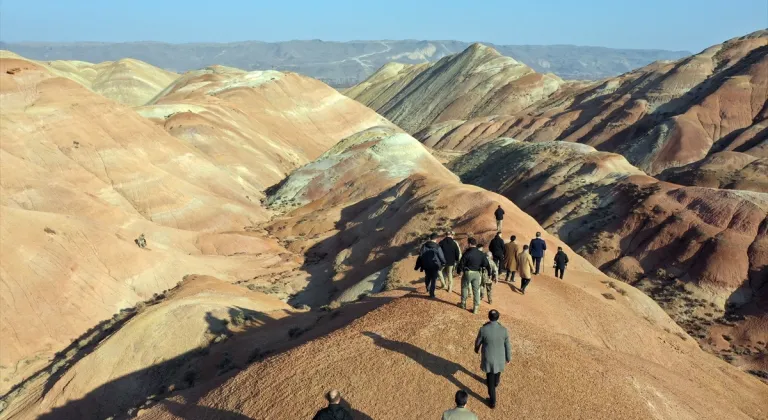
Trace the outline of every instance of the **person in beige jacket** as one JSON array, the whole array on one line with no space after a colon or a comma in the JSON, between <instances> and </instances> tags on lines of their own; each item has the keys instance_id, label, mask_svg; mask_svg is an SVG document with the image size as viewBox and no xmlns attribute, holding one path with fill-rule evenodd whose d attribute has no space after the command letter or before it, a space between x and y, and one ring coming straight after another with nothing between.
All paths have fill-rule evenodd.
<instances>
[{"instance_id":1,"label":"person in beige jacket","mask_svg":"<svg viewBox=\"0 0 768 420\"><path fill-rule=\"evenodd\" d=\"M463 390L456 391L455 398L456 408L445 411L442 416L442 420L478 420L478 417L468 409L466 407L468 400L468 393Z\"/></svg>"},{"instance_id":2,"label":"person in beige jacket","mask_svg":"<svg viewBox=\"0 0 768 420\"><path fill-rule=\"evenodd\" d=\"M524 244L522 252L519 252L517 262L518 266L517 268L520 273L521 277L521 290L522 294L525 294L525 291L531 280L534 270L534 266L532 257L528 251L529 246Z\"/></svg>"},{"instance_id":3,"label":"person in beige jacket","mask_svg":"<svg viewBox=\"0 0 768 420\"><path fill-rule=\"evenodd\" d=\"M520 252L518 244L516 242L516 236L512 235L509 242L505 245L505 258L503 262L503 267L506 271L505 282L510 282L510 276L513 283L515 280L515 274L517 270L518 265L517 260Z\"/></svg>"}]
</instances>

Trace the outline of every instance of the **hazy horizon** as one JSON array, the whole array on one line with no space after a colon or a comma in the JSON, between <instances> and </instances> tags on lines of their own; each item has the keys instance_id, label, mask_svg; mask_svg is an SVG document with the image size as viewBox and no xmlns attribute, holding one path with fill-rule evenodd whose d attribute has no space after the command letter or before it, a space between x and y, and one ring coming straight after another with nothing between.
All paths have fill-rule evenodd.
<instances>
[{"instance_id":1,"label":"hazy horizon","mask_svg":"<svg viewBox=\"0 0 768 420\"><path fill-rule=\"evenodd\" d=\"M385 5L338 0L330 4L319 4L306 0L263 4L241 1L228 2L226 7L211 7L210 3L199 1L166 1L161 3L139 0L126 4L96 3L84 1L55 2L39 0L5 0L0 3L0 41L8 43L130 43L151 42L171 44L219 44L245 42L284 42L297 41L354 42L398 40L481 42L499 45L534 46L568 45L626 49L684 51L695 53L720 42L765 28L768 24L768 2L762 0L648 1L641 5L623 4L605 0L596 0L587 4L557 0L535 4L512 4L498 0L488 0L480 7L450 7L441 2L392 0Z\"/></svg>"}]
</instances>

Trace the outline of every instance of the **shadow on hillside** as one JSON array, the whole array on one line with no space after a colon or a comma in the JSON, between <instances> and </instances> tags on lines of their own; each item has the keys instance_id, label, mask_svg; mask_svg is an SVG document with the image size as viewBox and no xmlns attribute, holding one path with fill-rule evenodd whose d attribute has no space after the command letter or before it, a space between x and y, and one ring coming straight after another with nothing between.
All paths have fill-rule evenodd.
<instances>
[{"instance_id":1,"label":"shadow on hillside","mask_svg":"<svg viewBox=\"0 0 768 420\"><path fill-rule=\"evenodd\" d=\"M340 405L344 407L351 413L354 420L373 420L373 418L366 414L352 407L349 402L342 398Z\"/></svg>"},{"instance_id":2,"label":"shadow on hillside","mask_svg":"<svg viewBox=\"0 0 768 420\"><path fill-rule=\"evenodd\" d=\"M245 369L251 364L291 349L319 336L327 334L346 325L354 316L339 317L340 311L365 312L387 302L392 299L371 297L363 303L350 305L333 312L317 311L296 313L279 319L271 318L268 314L239 307L230 307L229 314L231 320L218 318L211 312L205 314L204 319L214 338L209 344L113 380L92 390L80 399L71 401L40 416L40 420L67 419L124 418L129 411L162 403L174 414L182 418L207 419L248 419L241 414L200 406L197 399L191 397L184 403L165 400L183 390L185 398L191 394L204 395L238 372ZM45 390L53 389L60 377L50 378ZM264 337L270 337L267 345L258 340ZM284 338L274 338L276 334L283 334Z\"/></svg>"},{"instance_id":3,"label":"shadow on hillside","mask_svg":"<svg viewBox=\"0 0 768 420\"><path fill-rule=\"evenodd\" d=\"M310 247L305 253L305 262L301 268L310 273L310 283L306 289L325 287L329 292L329 300L368 276L386 268L417 250L419 246L425 239L427 232L411 236L409 241L399 245L389 246L393 237L397 235L411 219L421 216L432 217L425 208L428 203L419 198L417 202L409 202L413 199L409 188L403 188L403 182L375 196L365 199L341 209L340 218L334 225L338 232ZM339 267L346 271L333 282ZM402 194L397 194L401 189L406 189Z\"/></svg>"},{"instance_id":4,"label":"shadow on hillside","mask_svg":"<svg viewBox=\"0 0 768 420\"><path fill-rule=\"evenodd\" d=\"M480 396L458 380L455 375L460 372L484 384L485 379L463 367L459 364L430 353L409 343L396 341L387 339L373 332L367 331L362 335L372 338L377 346L395 352L402 354L417 362L423 367L435 375L444 377L453 384L456 388L465 390L471 396L475 398L479 401L484 402L484 398Z\"/></svg>"},{"instance_id":5,"label":"shadow on hillside","mask_svg":"<svg viewBox=\"0 0 768 420\"><path fill-rule=\"evenodd\" d=\"M680 97L672 100L658 107L653 113L647 114L634 124L619 131L597 147L600 150L610 151L625 154L635 142L627 142L646 134L665 121L670 121L672 116L685 113L693 106L700 104L702 100L712 94L734 76L743 71L756 62L768 52L768 46L763 46L753 50L732 66L713 77L707 78ZM602 128L624 112L624 107L620 107L599 123L582 138L587 139L592 137ZM735 137L726 136L715 143L708 154L722 150L735 140ZM633 95L627 103L637 100L644 94L646 90L641 90ZM674 74L678 68L688 64L688 60L683 60L675 66L675 68L667 74ZM638 164L632 160L628 158L632 164Z\"/></svg>"},{"instance_id":6,"label":"shadow on hillside","mask_svg":"<svg viewBox=\"0 0 768 420\"><path fill-rule=\"evenodd\" d=\"M184 404L173 401L168 400L160 402L160 405L164 406L169 413L184 419L207 420L251 420L252 418L241 414L219 409L201 406L193 404Z\"/></svg>"}]
</instances>

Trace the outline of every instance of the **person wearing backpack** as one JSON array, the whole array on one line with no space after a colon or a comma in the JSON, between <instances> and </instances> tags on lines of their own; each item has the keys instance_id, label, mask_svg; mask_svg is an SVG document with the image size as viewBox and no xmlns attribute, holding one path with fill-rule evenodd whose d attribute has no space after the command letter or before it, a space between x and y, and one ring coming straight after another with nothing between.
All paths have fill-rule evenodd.
<instances>
[{"instance_id":1,"label":"person wearing backpack","mask_svg":"<svg viewBox=\"0 0 768 420\"><path fill-rule=\"evenodd\" d=\"M425 272L425 285L430 297L434 298L436 284L440 271L446 264L446 260L442 250L436 241L438 235L433 233L428 241L421 247L420 254L416 262L415 270L420 270Z\"/></svg>"}]
</instances>

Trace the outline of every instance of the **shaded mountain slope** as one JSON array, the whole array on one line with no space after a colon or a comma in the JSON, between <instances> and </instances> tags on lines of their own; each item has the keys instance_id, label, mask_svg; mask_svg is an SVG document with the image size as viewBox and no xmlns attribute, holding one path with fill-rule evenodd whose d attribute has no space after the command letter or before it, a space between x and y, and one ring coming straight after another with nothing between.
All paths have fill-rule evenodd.
<instances>
[{"instance_id":1,"label":"shaded mountain slope","mask_svg":"<svg viewBox=\"0 0 768 420\"><path fill-rule=\"evenodd\" d=\"M765 316L765 310L760 308L765 297L768 265L768 195L759 193L682 186L658 181L632 166L621 155L599 152L588 146L563 142L528 143L505 139L499 139L478 148L449 164L463 181L496 191L509 198L603 271L644 289L663 304L684 325L690 322L689 330L706 332L718 316L714 308L729 310L743 306L745 313ZM760 330L752 344L758 348L768 332Z\"/></svg>"},{"instance_id":2,"label":"shaded mountain slope","mask_svg":"<svg viewBox=\"0 0 768 420\"><path fill-rule=\"evenodd\" d=\"M448 120L462 119L491 114L514 114L549 96L564 84L563 80L551 74L539 74L529 67L511 58L502 56L492 48L479 44L473 44L461 53L446 57L429 66L405 67L392 76L393 66L386 66L359 85L346 91L347 95L371 107L408 132L413 133L430 125Z\"/></svg>"},{"instance_id":3,"label":"shaded mountain slope","mask_svg":"<svg viewBox=\"0 0 768 420\"><path fill-rule=\"evenodd\" d=\"M418 132L415 136L433 148L468 150L498 137L511 137L519 140L540 141L560 140L584 143L601 150L622 154L634 165L653 175L672 167L684 166L720 151L737 151L761 158L765 156L768 83L768 31L760 31L709 48L696 55L674 62L659 62L598 83L564 88L520 112L485 112L479 115L474 109L466 108L463 117L456 114ZM458 78L452 83L462 85Z\"/></svg>"},{"instance_id":4,"label":"shaded mountain slope","mask_svg":"<svg viewBox=\"0 0 768 420\"><path fill-rule=\"evenodd\" d=\"M67 78L57 76L49 67L22 58L0 57L0 161L0 191L2 275L0 282L0 335L4 336L0 362L0 393L48 363L53 355L95 324L178 283L186 273L211 275L226 281L246 280L271 272L266 268L281 262L294 269L281 255L289 253L272 239L242 230L268 220L272 214L259 203L265 187L280 180L287 172L309 160L353 130L383 123L381 117L320 83L290 74L271 86L250 83L260 75L237 71L225 76L209 75L208 88L217 92L203 94L177 83L168 88L187 88L186 95L203 109L177 116L173 126L192 125L175 138L161 126L131 109L108 99ZM253 153L235 145L236 129L260 131L252 140ZM296 288L306 285L309 274L300 272L290 280ZM138 109L143 113L159 112L156 106L177 106L171 103ZM205 119L222 125L208 124L211 135L203 132ZM147 244L142 250L136 243L142 234ZM237 98L251 98L236 109ZM168 90L160 102L174 96ZM180 84L196 75L186 75ZM313 117L326 123L312 123Z\"/></svg>"},{"instance_id":5,"label":"shaded mountain slope","mask_svg":"<svg viewBox=\"0 0 768 420\"><path fill-rule=\"evenodd\" d=\"M677 184L752 191L768 193L768 158L758 158L741 152L720 152L712 154L701 160L688 165L676 168L671 168L659 174L657 178Z\"/></svg>"}]
</instances>

